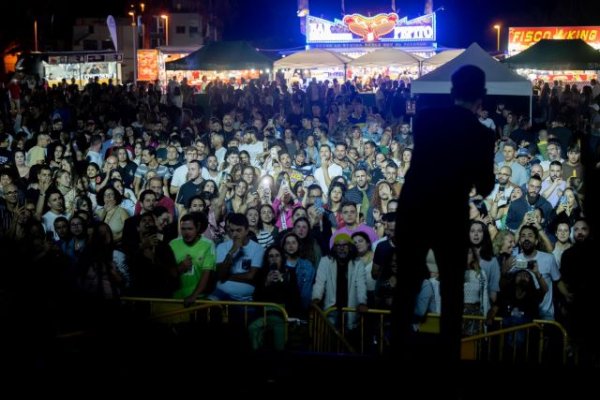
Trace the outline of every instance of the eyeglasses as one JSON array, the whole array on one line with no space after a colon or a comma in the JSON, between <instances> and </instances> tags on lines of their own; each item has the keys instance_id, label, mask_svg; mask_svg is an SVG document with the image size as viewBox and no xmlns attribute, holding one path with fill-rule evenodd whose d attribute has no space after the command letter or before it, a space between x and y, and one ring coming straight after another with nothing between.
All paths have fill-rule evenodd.
<instances>
[{"instance_id":1,"label":"eyeglasses","mask_svg":"<svg viewBox=\"0 0 600 400\"><path fill-rule=\"evenodd\" d=\"M5 193L8 195L15 195L19 193L16 191L9 191Z\"/></svg>"}]
</instances>

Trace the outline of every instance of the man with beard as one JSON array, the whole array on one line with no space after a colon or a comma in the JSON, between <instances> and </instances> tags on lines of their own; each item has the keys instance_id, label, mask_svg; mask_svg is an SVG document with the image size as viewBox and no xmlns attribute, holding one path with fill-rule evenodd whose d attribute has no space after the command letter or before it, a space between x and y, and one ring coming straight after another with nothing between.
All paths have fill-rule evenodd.
<instances>
[{"instance_id":1,"label":"man with beard","mask_svg":"<svg viewBox=\"0 0 600 400\"><path fill-rule=\"evenodd\" d=\"M184 213L185 206L188 205L192 198L200 193L201 191L203 179L200 173L200 162L197 160L193 160L188 163L188 174L187 172L188 181L180 187L176 199L178 215L183 215Z\"/></svg>"},{"instance_id":2,"label":"man with beard","mask_svg":"<svg viewBox=\"0 0 600 400\"><path fill-rule=\"evenodd\" d=\"M516 200L510 203L506 220L506 226L513 231L517 230L527 215L537 209L541 209L545 217L544 226L551 222L553 215L553 206L543 197L540 194L542 186L542 179L537 175L533 175L529 180L527 186L527 194Z\"/></svg>"},{"instance_id":3,"label":"man with beard","mask_svg":"<svg viewBox=\"0 0 600 400\"><path fill-rule=\"evenodd\" d=\"M560 198L564 191L567 186L566 182L563 178L562 164L558 161L551 161L549 168L549 176L543 180L541 192L543 197L547 199L553 207L557 206Z\"/></svg>"},{"instance_id":4,"label":"man with beard","mask_svg":"<svg viewBox=\"0 0 600 400\"><path fill-rule=\"evenodd\" d=\"M507 166L501 166L498 173L496 176L497 182L494 187L494 188L490 194L486 199L486 205L490 210L495 202L498 208L507 205L513 189L518 186L511 182L511 178L512 172L511 168Z\"/></svg>"},{"instance_id":5,"label":"man with beard","mask_svg":"<svg viewBox=\"0 0 600 400\"><path fill-rule=\"evenodd\" d=\"M478 193L485 197L492 190L494 183L494 137L490 130L479 123L477 114L486 93L484 72L476 66L464 65L452 75L452 85L451 94L455 105L447 108L424 110L417 115L414 126L414 147L413 156L399 200L396 228L396 242L401 244L402 250L397 252L399 269L402 273L397 285L393 314L393 349L398 356L415 361L424 361L421 350L415 346L414 334L412 325L416 299L424 280L430 276L426 263L428 250L433 249L440 273L442 308L440 330L441 348L434 354L447 364L453 365L460 360L460 344L463 304L464 269L458 267L466 264L468 249L468 230L469 192L475 187ZM467 158L457 158L455 154L460 154L469 148L478 149ZM439 207L440 199L444 199L444 207Z\"/></svg>"},{"instance_id":6,"label":"man with beard","mask_svg":"<svg viewBox=\"0 0 600 400\"><path fill-rule=\"evenodd\" d=\"M539 273L544 281L548 289L539 307L539 319L554 320L553 289L553 283L556 282L559 290L563 295L568 296L568 292L564 282L561 281L561 274L553 254L536 250L540 239L538 229L530 225L526 225L521 228L518 238L522 253L518 255L517 262L522 261L527 262L527 269Z\"/></svg>"},{"instance_id":7,"label":"man with beard","mask_svg":"<svg viewBox=\"0 0 600 400\"><path fill-rule=\"evenodd\" d=\"M201 175L204 180L212 180L218 185L220 185L223 175L223 173L218 170L219 164L218 158L214 155L209 155L206 160L206 165L201 168Z\"/></svg>"},{"instance_id":8,"label":"man with beard","mask_svg":"<svg viewBox=\"0 0 600 400\"><path fill-rule=\"evenodd\" d=\"M292 168L292 159L290 154L286 152L279 153L279 158L281 169L280 173L284 172L288 174L292 189L296 184L297 182L305 180L302 173Z\"/></svg>"},{"instance_id":9,"label":"man with beard","mask_svg":"<svg viewBox=\"0 0 600 400\"><path fill-rule=\"evenodd\" d=\"M600 358L600 349L598 339L598 332L590 323L589 317L597 312L600 306L597 291L597 284L600 277L599 270L592 260L596 260L598 254L595 241L591 235L590 228L587 220L582 218L576 221L573 228L575 242L572 247L564 251L561 261L561 272L568 292L565 296L567 302L566 307L566 321L568 330L578 348L580 361L586 364L594 362L596 367Z\"/></svg>"},{"instance_id":10,"label":"man with beard","mask_svg":"<svg viewBox=\"0 0 600 400\"><path fill-rule=\"evenodd\" d=\"M245 130L243 138L245 143L239 146L239 151L246 150L250 155L251 161L251 165L257 165L257 155L264 153L264 146L262 142L257 140L257 133L256 128L250 127Z\"/></svg>"}]
</instances>

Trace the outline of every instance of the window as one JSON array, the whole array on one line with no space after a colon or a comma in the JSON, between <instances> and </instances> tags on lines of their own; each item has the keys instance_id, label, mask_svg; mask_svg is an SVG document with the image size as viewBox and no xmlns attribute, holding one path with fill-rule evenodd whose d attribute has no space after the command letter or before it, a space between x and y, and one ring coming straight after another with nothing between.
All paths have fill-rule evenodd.
<instances>
[{"instance_id":1,"label":"window","mask_svg":"<svg viewBox=\"0 0 600 400\"><path fill-rule=\"evenodd\" d=\"M198 34L198 27L196 26L190 26L189 28L189 32L190 36L192 36Z\"/></svg>"},{"instance_id":2,"label":"window","mask_svg":"<svg viewBox=\"0 0 600 400\"><path fill-rule=\"evenodd\" d=\"M89 25L88 28L88 33L90 34L94 34L94 27L93 25Z\"/></svg>"},{"instance_id":3,"label":"window","mask_svg":"<svg viewBox=\"0 0 600 400\"><path fill-rule=\"evenodd\" d=\"M186 28L185 26L176 26L175 31L176 34L185 34Z\"/></svg>"}]
</instances>

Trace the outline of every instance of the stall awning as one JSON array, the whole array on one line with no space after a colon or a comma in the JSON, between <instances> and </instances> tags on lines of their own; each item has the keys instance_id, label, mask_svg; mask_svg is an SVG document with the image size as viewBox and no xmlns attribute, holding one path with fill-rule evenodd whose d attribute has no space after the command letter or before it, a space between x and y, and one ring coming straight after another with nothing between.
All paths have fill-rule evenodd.
<instances>
[{"instance_id":1,"label":"stall awning","mask_svg":"<svg viewBox=\"0 0 600 400\"><path fill-rule=\"evenodd\" d=\"M600 70L600 52L589 45L580 39L570 40L558 40L544 39L518 54L503 61L505 64L514 69L521 68L525 68L541 70Z\"/></svg>"},{"instance_id":2,"label":"stall awning","mask_svg":"<svg viewBox=\"0 0 600 400\"><path fill-rule=\"evenodd\" d=\"M261 53L246 42L240 41L232 41L230 42L217 42L211 43L190 54L186 57L170 62L166 63L166 70L190 70L211 71L261 69L271 69L273 63L271 59Z\"/></svg>"}]
</instances>

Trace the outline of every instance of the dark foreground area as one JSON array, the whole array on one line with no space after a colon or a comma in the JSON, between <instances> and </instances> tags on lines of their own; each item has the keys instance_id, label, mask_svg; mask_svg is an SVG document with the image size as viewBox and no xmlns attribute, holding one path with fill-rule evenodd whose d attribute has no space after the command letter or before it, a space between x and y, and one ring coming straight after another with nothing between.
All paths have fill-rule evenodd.
<instances>
[{"instance_id":1,"label":"dark foreground area","mask_svg":"<svg viewBox=\"0 0 600 400\"><path fill-rule=\"evenodd\" d=\"M295 398L307 396L317 399L324 395L351 397L360 393L369 393L378 397L413 398L415 393L422 398L464 399L540 397L565 392L596 398L600 391L596 382L600 375L600 370L575 367L513 365L464 362L457 368L437 368L424 347L423 358L416 363L408 363L388 358L351 355L317 354L308 351L272 352L250 352L247 338L238 331L221 327L174 327L124 322L123 327L59 339L31 342L27 336L11 338L12 342L3 341L5 367L2 381L19 388L22 393L35 392L75 395L79 393L121 395L128 393L155 395L166 393L178 396L189 391L194 397L221 396L232 398L241 395Z\"/></svg>"}]
</instances>

